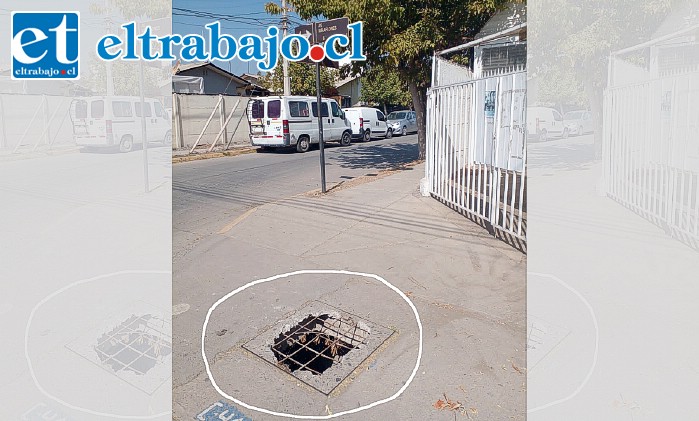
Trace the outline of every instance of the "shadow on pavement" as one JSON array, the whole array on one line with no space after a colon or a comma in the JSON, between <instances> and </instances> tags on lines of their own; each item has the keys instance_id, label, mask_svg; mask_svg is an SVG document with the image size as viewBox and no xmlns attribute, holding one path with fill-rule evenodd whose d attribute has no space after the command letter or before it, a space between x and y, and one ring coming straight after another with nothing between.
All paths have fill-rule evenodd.
<instances>
[{"instance_id":1,"label":"shadow on pavement","mask_svg":"<svg viewBox=\"0 0 699 421\"><path fill-rule=\"evenodd\" d=\"M550 143L537 143L536 147L528 149L527 164L529 168L572 171L589 169L596 161L592 136L588 139L581 139L569 140L564 143L559 143L561 140L556 140Z\"/></svg>"},{"instance_id":2,"label":"shadow on pavement","mask_svg":"<svg viewBox=\"0 0 699 421\"><path fill-rule=\"evenodd\" d=\"M363 168L370 168L379 170L393 168L416 160L418 156L418 147L416 143L381 144L377 143L370 146L358 147L348 149L337 156L333 156L329 161L344 168L360 169ZM381 142L380 140L374 142Z\"/></svg>"}]
</instances>

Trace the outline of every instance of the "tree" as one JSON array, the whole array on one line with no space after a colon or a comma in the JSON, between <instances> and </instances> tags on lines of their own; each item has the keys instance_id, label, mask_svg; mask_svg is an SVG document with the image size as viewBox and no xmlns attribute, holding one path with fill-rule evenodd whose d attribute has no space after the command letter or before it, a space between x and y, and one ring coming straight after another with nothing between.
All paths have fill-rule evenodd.
<instances>
[{"instance_id":1,"label":"tree","mask_svg":"<svg viewBox=\"0 0 699 421\"><path fill-rule=\"evenodd\" d=\"M95 57L91 61L89 76L86 79L86 83L95 93L107 94L107 66L111 66L111 72L114 95L132 95L140 91L140 63L118 60L108 63ZM92 13L106 16L105 23L113 30L119 29L117 25L113 25L111 18L120 15L127 20L133 20L138 18L141 22L171 17L172 8L170 0L147 0L142 2L129 0L108 0L91 3L90 8ZM162 84L170 77L171 68L147 66L143 67L145 95L156 95L160 93L159 89L170 91L171 87ZM157 49L157 43L153 42L152 48Z\"/></svg>"},{"instance_id":2,"label":"tree","mask_svg":"<svg viewBox=\"0 0 699 421\"><path fill-rule=\"evenodd\" d=\"M130 62L119 60L115 60L112 64L112 82L114 91L114 95L121 95L128 96L136 94L140 91L140 71L138 63ZM144 74L144 95L161 95L160 89L168 91L172 90L170 85L163 86L164 82L169 80L169 73L168 69L162 67L144 66L143 70ZM90 67L89 74L85 79L85 83L93 92L103 95L107 93L107 79L106 63L95 56L90 61Z\"/></svg>"},{"instance_id":3,"label":"tree","mask_svg":"<svg viewBox=\"0 0 699 421\"><path fill-rule=\"evenodd\" d=\"M291 95L316 95L316 84L315 65L296 62L291 62L289 65L289 70L291 90ZM281 68L278 67L264 75L259 81L260 85L268 89L272 92L279 93L283 92L283 73ZM338 94L335 84L338 76L338 70L321 67L321 90L323 96L334 96Z\"/></svg>"},{"instance_id":4,"label":"tree","mask_svg":"<svg viewBox=\"0 0 699 421\"><path fill-rule=\"evenodd\" d=\"M537 75L537 79L549 85L556 82L546 82L555 79L574 79L582 88L584 99L592 113L595 126L595 148L597 156L601 153L602 135L602 115L603 93L607 83L608 61L611 52L646 41L648 37L649 28L655 28L670 10L673 0L587 0L582 3L577 0L549 0L531 3L529 13L530 18L529 44L536 47L529 50L528 71ZM550 97L556 95L552 92L558 88L561 94L566 89L562 87L549 86L549 92L543 92Z\"/></svg>"},{"instance_id":5,"label":"tree","mask_svg":"<svg viewBox=\"0 0 699 421\"><path fill-rule=\"evenodd\" d=\"M387 104L407 106L411 105L411 96L405 83L401 81L397 73L393 70L381 68L372 68L362 77L361 100L368 103L375 103L381 105L387 114Z\"/></svg>"},{"instance_id":6,"label":"tree","mask_svg":"<svg viewBox=\"0 0 699 421\"><path fill-rule=\"evenodd\" d=\"M498 8L505 4L505 0L372 0L352 1L327 0L290 0L299 16L303 19L322 17L330 19L346 16L352 21L364 21L364 47L367 61L355 63L352 70L356 75L364 68L386 66L395 69L400 79L407 85L418 120L418 139L419 159L424 159L426 140L426 93L431 77L431 58L435 51L458 45L473 37Z\"/></svg>"}]
</instances>

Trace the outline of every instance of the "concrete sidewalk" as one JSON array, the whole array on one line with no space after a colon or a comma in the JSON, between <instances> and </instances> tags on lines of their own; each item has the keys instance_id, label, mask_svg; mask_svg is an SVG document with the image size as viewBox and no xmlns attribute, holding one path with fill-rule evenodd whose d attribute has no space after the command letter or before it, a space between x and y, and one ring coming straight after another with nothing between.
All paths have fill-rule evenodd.
<instances>
[{"instance_id":1,"label":"concrete sidewalk","mask_svg":"<svg viewBox=\"0 0 699 421\"><path fill-rule=\"evenodd\" d=\"M390 176L322 195L305 194L258 207L222 227L218 234L201 240L197 245L207 256L176 272L173 281L174 312L173 321L174 354L173 400L174 420L213 419L226 411L224 418L238 412L255 421L281 418L246 408L220 396L208 376L201 357L201 330L209 308L226 294L254 280L299 270L326 269L376 274L404 292L416 306L423 328L423 354L414 380L399 397L369 409L339 418L345 420L382 420L525 419L526 351L525 295L525 256L433 199L419 196L418 184L424 173L423 164ZM205 349L216 385L231 396L253 406L275 412L300 415L325 415L348 411L391 396L401 388L414 370L418 354L419 336L415 316L406 302L396 293L371 277L337 274L301 274L250 287L222 302L212 313L206 330ZM319 300L329 314L339 309L375 327L370 336L382 330L394 333L363 363L352 356L371 350L355 349L318 377L300 370L291 374L263 360L273 354L265 345L255 351L253 343L264 344L309 314L302 306ZM328 396L303 383L339 384ZM333 375L348 367L355 370L346 378ZM177 297L197 297L182 303Z\"/></svg>"}]
</instances>

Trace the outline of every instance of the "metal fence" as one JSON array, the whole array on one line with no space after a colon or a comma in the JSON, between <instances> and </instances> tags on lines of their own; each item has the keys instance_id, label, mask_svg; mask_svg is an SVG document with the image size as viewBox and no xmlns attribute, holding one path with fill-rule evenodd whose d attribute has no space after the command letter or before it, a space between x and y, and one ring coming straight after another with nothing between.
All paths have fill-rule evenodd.
<instances>
[{"instance_id":1,"label":"metal fence","mask_svg":"<svg viewBox=\"0 0 699 421\"><path fill-rule=\"evenodd\" d=\"M72 134L72 125L69 115L70 104L73 98L65 96L20 94L0 94L0 153L22 153L47 150L58 147L74 145ZM35 112L27 113L28 109Z\"/></svg>"},{"instance_id":2,"label":"metal fence","mask_svg":"<svg viewBox=\"0 0 699 421\"><path fill-rule=\"evenodd\" d=\"M249 145L248 126L244 120L248 97L221 95L208 95L175 93L173 97L173 149L189 149L193 151L198 146L212 151L214 147L223 148L234 146Z\"/></svg>"},{"instance_id":3,"label":"metal fence","mask_svg":"<svg viewBox=\"0 0 699 421\"><path fill-rule=\"evenodd\" d=\"M429 90L427 113L426 175L429 193L454 208L476 218L493 229L493 233L512 237L526 244L526 72L519 71L486 78L435 86Z\"/></svg>"},{"instance_id":4,"label":"metal fence","mask_svg":"<svg viewBox=\"0 0 699 421\"><path fill-rule=\"evenodd\" d=\"M608 88L605 93L604 114L604 164L607 195L638 214L663 228L669 233L694 248L699 248L699 140L696 133L699 127L699 70L683 74L669 74L641 82Z\"/></svg>"}]
</instances>

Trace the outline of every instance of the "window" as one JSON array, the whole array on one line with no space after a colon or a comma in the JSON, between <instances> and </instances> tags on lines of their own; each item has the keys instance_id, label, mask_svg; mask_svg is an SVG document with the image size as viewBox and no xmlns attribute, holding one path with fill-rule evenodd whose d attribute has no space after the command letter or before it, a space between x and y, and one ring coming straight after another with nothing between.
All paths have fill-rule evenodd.
<instances>
[{"instance_id":1,"label":"window","mask_svg":"<svg viewBox=\"0 0 699 421\"><path fill-rule=\"evenodd\" d=\"M380 121L384 121L386 120L385 116L381 111L377 110L376 111L377 119Z\"/></svg>"},{"instance_id":2,"label":"window","mask_svg":"<svg viewBox=\"0 0 699 421\"><path fill-rule=\"evenodd\" d=\"M87 102L82 100L77 100L75 103L75 118L82 119L88 118L87 117Z\"/></svg>"},{"instance_id":3,"label":"window","mask_svg":"<svg viewBox=\"0 0 699 421\"><path fill-rule=\"evenodd\" d=\"M104 101L100 100L95 100L97 101L92 101L91 105L91 109L90 113L92 118L103 118L104 116Z\"/></svg>"},{"instance_id":4,"label":"window","mask_svg":"<svg viewBox=\"0 0 699 421\"><path fill-rule=\"evenodd\" d=\"M322 104L321 102L321 116L324 117L329 117L329 115L327 103L323 102ZM314 117L318 117L317 106L317 102L313 102L312 105L312 112Z\"/></svg>"},{"instance_id":5,"label":"window","mask_svg":"<svg viewBox=\"0 0 699 421\"><path fill-rule=\"evenodd\" d=\"M336 102L331 102L332 116L335 117L342 117L342 112L338 106Z\"/></svg>"},{"instance_id":6,"label":"window","mask_svg":"<svg viewBox=\"0 0 699 421\"><path fill-rule=\"evenodd\" d=\"M144 113L145 117L152 117L150 104L146 101L144 109ZM135 113L137 117L141 117L141 104L140 102L136 102L134 103L135 107Z\"/></svg>"},{"instance_id":7,"label":"window","mask_svg":"<svg viewBox=\"0 0 699 421\"><path fill-rule=\"evenodd\" d=\"M279 100L272 100L267 103L267 117L270 118L280 118L281 114L281 101Z\"/></svg>"},{"instance_id":8,"label":"window","mask_svg":"<svg viewBox=\"0 0 699 421\"><path fill-rule=\"evenodd\" d=\"M155 115L159 117L165 117L165 113L164 110L159 102L154 102L154 105Z\"/></svg>"},{"instance_id":9,"label":"window","mask_svg":"<svg viewBox=\"0 0 699 421\"><path fill-rule=\"evenodd\" d=\"M113 101L112 106L114 117L132 117L132 110L130 102L120 101Z\"/></svg>"},{"instance_id":10,"label":"window","mask_svg":"<svg viewBox=\"0 0 699 421\"><path fill-rule=\"evenodd\" d=\"M252 102L251 107L251 117L255 119L262 118L264 118L264 102L261 100L256 100Z\"/></svg>"},{"instance_id":11,"label":"window","mask_svg":"<svg viewBox=\"0 0 699 421\"><path fill-rule=\"evenodd\" d=\"M553 112L553 116L555 121L562 121L563 119L560 113L554 110Z\"/></svg>"},{"instance_id":12,"label":"window","mask_svg":"<svg viewBox=\"0 0 699 421\"><path fill-rule=\"evenodd\" d=\"M304 101L289 101L289 109L291 117L309 117L309 112L308 103Z\"/></svg>"}]
</instances>

